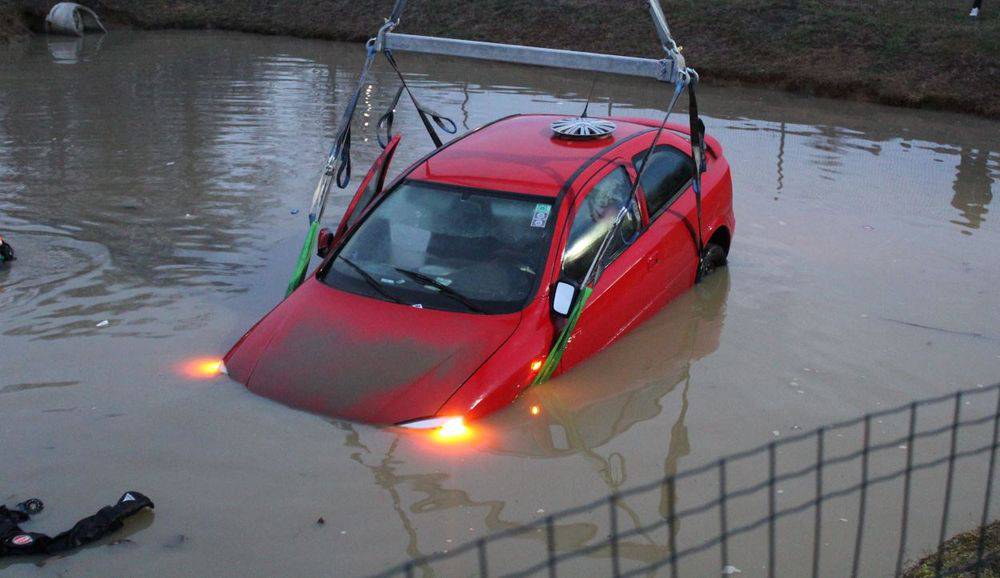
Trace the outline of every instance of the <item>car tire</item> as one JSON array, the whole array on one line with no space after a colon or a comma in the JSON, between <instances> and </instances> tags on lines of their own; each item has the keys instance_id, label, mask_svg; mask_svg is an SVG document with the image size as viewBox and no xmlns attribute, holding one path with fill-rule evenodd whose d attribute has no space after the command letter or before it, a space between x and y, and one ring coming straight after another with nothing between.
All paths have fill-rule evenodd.
<instances>
[{"instance_id":1,"label":"car tire","mask_svg":"<svg viewBox=\"0 0 1000 578\"><path fill-rule=\"evenodd\" d=\"M719 245L714 243L710 243L705 246L704 253L704 257L701 262L699 269L698 276L699 281L708 276L717 269L727 264L727 257L725 249Z\"/></svg>"}]
</instances>

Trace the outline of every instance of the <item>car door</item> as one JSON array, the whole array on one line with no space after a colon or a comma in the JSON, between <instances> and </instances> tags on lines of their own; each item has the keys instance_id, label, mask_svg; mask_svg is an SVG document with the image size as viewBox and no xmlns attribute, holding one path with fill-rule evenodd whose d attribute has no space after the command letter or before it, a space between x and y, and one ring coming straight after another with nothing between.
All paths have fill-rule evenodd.
<instances>
[{"instance_id":1,"label":"car door","mask_svg":"<svg viewBox=\"0 0 1000 578\"><path fill-rule=\"evenodd\" d=\"M361 183L354 197L346 210L338 227L335 238L337 242L359 221L366 211L383 191L386 174L399 143L402 135L396 135L388 143L381 155L377 158Z\"/></svg>"},{"instance_id":2,"label":"car door","mask_svg":"<svg viewBox=\"0 0 1000 578\"><path fill-rule=\"evenodd\" d=\"M637 200L632 194L634 177L625 158L610 163L587 181L577 199L567 226L566 242L563 247L560 278L578 284L582 281L614 217L626 203L630 206L629 216L620 236L614 238L604 261L605 268L577 324L561 361L560 370L566 370L603 348L625 331L646 307L640 292L648 272L643 253L649 248L639 239L629 245L624 239L634 238L642 226L642 214Z\"/></svg>"},{"instance_id":3,"label":"car door","mask_svg":"<svg viewBox=\"0 0 1000 578\"><path fill-rule=\"evenodd\" d=\"M649 223L642 237L647 237L651 249L648 256L649 286L654 291L649 297L653 312L694 284L699 259L695 234L697 225L695 199L692 185L693 167L690 156L686 152L669 145L661 144L656 147L650 157L650 166L643 174L640 189L640 200L644 203ZM636 171L640 171L645 155L644 151L635 155L632 160Z\"/></svg>"}]
</instances>

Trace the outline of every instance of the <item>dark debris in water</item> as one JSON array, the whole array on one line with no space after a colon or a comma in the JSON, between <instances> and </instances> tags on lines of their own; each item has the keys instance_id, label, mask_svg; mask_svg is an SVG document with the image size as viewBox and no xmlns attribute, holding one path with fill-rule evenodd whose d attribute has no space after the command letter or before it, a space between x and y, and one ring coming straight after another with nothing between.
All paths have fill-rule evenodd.
<instances>
[{"instance_id":1,"label":"dark debris in water","mask_svg":"<svg viewBox=\"0 0 1000 578\"><path fill-rule=\"evenodd\" d=\"M171 549L176 549L181 547L187 542L187 538L185 534L177 534L177 535L167 540L163 545L164 548Z\"/></svg>"}]
</instances>

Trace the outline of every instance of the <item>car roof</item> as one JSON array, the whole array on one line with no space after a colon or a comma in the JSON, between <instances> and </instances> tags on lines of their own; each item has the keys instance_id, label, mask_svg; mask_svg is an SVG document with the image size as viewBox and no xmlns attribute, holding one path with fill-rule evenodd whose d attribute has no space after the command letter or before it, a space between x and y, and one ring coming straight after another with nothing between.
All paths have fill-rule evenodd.
<instances>
[{"instance_id":1,"label":"car roof","mask_svg":"<svg viewBox=\"0 0 1000 578\"><path fill-rule=\"evenodd\" d=\"M422 162L408 175L410 179L529 195L556 197L579 170L632 137L654 129L634 119L608 118L618 126L610 137L593 140L571 140L554 137L551 127L552 122L566 116L539 114L507 117L457 139Z\"/></svg>"}]
</instances>

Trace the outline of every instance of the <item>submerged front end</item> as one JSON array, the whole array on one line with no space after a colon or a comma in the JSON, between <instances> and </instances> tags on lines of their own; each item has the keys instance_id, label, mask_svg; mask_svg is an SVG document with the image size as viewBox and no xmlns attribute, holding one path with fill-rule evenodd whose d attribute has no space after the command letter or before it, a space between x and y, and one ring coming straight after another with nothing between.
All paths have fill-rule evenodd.
<instances>
[{"instance_id":1,"label":"submerged front end","mask_svg":"<svg viewBox=\"0 0 1000 578\"><path fill-rule=\"evenodd\" d=\"M512 334L519 324L520 314L484 315L429 310L365 297L335 289L311 278L256 325L225 356L224 363L231 378L246 385L253 392L285 404L319 414L376 424L397 424L436 416L441 407Z\"/></svg>"}]
</instances>

